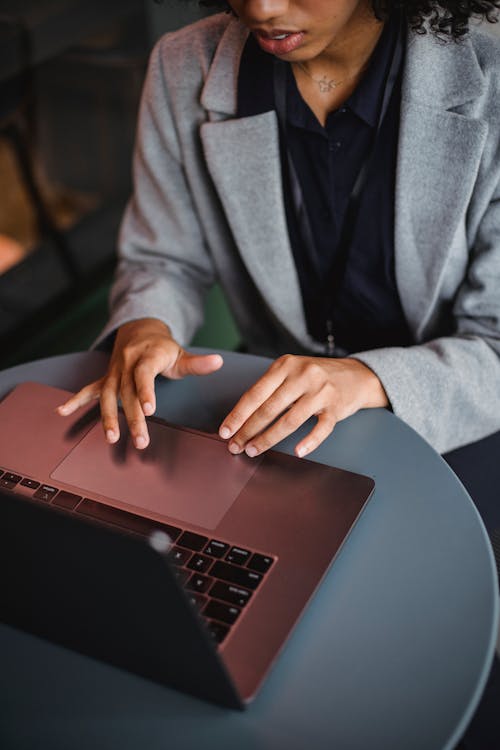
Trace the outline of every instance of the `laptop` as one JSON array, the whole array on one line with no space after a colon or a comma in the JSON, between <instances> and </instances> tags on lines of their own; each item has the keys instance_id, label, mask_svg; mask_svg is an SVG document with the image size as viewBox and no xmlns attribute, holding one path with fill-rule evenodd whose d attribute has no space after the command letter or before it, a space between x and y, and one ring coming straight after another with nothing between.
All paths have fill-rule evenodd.
<instances>
[{"instance_id":1,"label":"laptop","mask_svg":"<svg viewBox=\"0 0 500 750\"><path fill-rule=\"evenodd\" d=\"M4 620L41 636L194 695L228 707L242 708L254 697L304 609L341 548L373 492L372 478L270 450L256 458L231 455L220 437L148 417L151 445L141 453L133 447L121 414L121 440L115 445L106 444L97 409L84 407L70 417L62 418L54 410L70 396L67 391L31 382L18 385L0 403L0 518L6 542L1 546L2 589L10 581L1 612Z\"/></svg>"}]
</instances>

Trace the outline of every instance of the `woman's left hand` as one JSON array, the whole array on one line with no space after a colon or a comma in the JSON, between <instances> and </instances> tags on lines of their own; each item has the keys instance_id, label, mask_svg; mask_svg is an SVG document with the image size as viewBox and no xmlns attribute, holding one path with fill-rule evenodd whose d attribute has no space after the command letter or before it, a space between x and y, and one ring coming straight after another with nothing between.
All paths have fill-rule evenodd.
<instances>
[{"instance_id":1,"label":"woman's left hand","mask_svg":"<svg viewBox=\"0 0 500 750\"><path fill-rule=\"evenodd\" d=\"M284 355L275 361L268 370L241 398L224 420L219 430L219 436L229 440L229 452L236 454L245 451L251 458L269 449L292 433L311 417L316 416L318 421L307 436L296 445L295 454L300 457L310 453L321 444L332 431L337 423L362 408L387 407L389 403L383 387L375 373L358 360L347 358L336 359L290 355Z\"/></svg>"}]
</instances>

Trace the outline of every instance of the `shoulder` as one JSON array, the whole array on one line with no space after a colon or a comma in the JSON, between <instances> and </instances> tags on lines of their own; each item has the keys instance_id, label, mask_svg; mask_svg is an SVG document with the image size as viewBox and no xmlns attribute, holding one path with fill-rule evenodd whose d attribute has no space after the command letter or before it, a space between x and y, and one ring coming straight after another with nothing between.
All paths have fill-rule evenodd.
<instances>
[{"instance_id":1,"label":"shoulder","mask_svg":"<svg viewBox=\"0 0 500 750\"><path fill-rule=\"evenodd\" d=\"M482 98L482 102L486 115L488 112L493 124L497 124L497 132L500 121L500 39L495 37L491 33L487 33L480 27L472 27L468 37L469 42L475 52L476 60L483 76L484 84L484 93Z\"/></svg>"},{"instance_id":2,"label":"shoulder","mask_svg":"<svg viewBox=\"0 0 500 750\"><path fill-rule=\"evenodd\" d=\"M467 37L477 55L477 59L484 73L500 75L500 38L494 36L490 33L486 32L482 26L472 26Z\"/></svg>"},{"instance_id":3,"label":"shoulder","mask_svg":"<svg viewBox=\"0 0 500 750\"><path fill-rule=\"evenodd\" d=\"M160 38L153 49L150 60L150 66L159 68L168 74L188 73L195 69L205 74L212 61L220 41L232 20L227 13L219 13L184 27L174 32L169 32Z\"/></svg>"},{"instance_id":4,"label":"shoulder","mask_svg":"<svg viewBox=\"0 0 500 750\"><path fill-rule=\"evenodd\" d=\"M500 41L484 31L482 27L472 26L468 34L459 40L447 39L440 39L429 33L425 34L410 33L407 38L406 57L406 95L430 106L461 107L469 111L473 101L477 118L483 115L488 119L497 109L500 103L499 91L500 85Z\"/></svg>"}]
</instances>

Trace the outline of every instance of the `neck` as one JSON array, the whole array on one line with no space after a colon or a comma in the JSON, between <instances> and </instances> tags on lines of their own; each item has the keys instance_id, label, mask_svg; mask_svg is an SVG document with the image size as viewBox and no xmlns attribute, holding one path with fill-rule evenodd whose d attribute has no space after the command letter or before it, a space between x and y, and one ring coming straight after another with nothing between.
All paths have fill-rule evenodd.
<instances>
[{"instance_id":1,"label":"neck","mask_svg":"<svg viewBox=\"0 0 500 750\"><path fill-rule=\"evenodd\" d=\"M384 23L375 18L371 12L369 16L366 12L360 17L353 18L338 37L318 55L312 59L301 63L310 75L322 74L326 71L335 72L339 77L346 76L361 70L366 66L375 48L384 28Z\"/></svg>"},{"instance_id":2,"label":"neck","mask_svg":"<svg viewBox=\"0 0 500 750\"><path fill-rule=\"evenodd\" d=\"M315 57L293 64L293 70L300 93L316 116L321 125L325 125L328 113L340 107L354 91L360 80L384 28L384 24L365 12L365 16L356 23L350 22L328 47Z\"/></svg>"}]
</instances>

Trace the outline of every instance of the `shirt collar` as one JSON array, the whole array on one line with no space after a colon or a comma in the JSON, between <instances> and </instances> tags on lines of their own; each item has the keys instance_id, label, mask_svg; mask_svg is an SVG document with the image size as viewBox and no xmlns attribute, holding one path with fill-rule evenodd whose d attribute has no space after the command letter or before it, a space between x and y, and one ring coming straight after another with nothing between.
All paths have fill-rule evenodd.
<instances>
[{"instance_id":1,"label":"shirt collar","mask_svg":"<svg viewBox=\"0 0 500 750\"><path fill-rule=\"evenodd\" d=\"M370 60L368 68L361 82L343 106L347 108L372 127L376 127L387 74L400 29L400 25L397 17L392 17L386 24ZM272 110L274 106L273 75L273 56L262 50L251 34L245 45L241 59L238 78L238 117L248 117ZM309 129L322 130L313 114L300 95L290 66L287 81L287 121L294 126Z\"/></svg>"},{"instance_id":2,"label":"shirt collar","mask_svg":"<svg viewBox=\"0 0 500 750\"><path fill-rule=\"evenodd\" d=\"M370 60L368 68L359 85L344 105L355 113L359 117L372 127L377 125L380 110L387 76L400 30L399 19L393 15L387 22Z\"/></svg>"}]
</instances>

